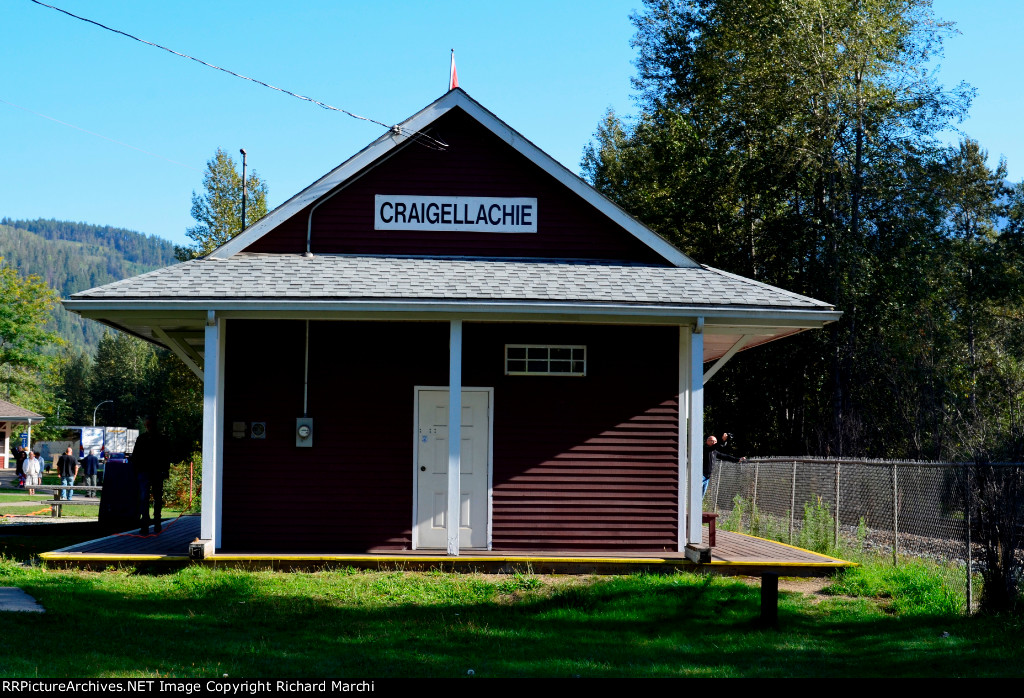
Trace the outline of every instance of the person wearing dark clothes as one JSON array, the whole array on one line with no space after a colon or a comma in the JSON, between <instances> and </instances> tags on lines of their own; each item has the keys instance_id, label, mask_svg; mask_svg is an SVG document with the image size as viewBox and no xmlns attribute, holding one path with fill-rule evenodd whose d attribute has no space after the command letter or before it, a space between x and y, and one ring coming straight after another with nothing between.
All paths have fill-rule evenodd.
<instances>
[{"instance_id":1,"label":"person wearing dark clothes","mask_svg":"<svg viewBox=\"0 0 1024 698\"><path fill-rule=\"evenodd\" d=\"M62 487L68 488L61 490L61 499L70 500L73 496L73 491L72 487L79 470L79 464L76 458L72 454L73 449L68 447L65 453L58 458L57 465Z\"/></svg>"},{"instance_id":2,"label":"person wearing dark clothes","mask_svg":"<svg viewBox=\"0 0 1024 698\"><path fill-rule=\"evenodd\" d=\"M154 531L159 534L162 530L161 516L163 505L163 485L169 473L169 463L164 442L158 430L155 418L148 418L146 422L146 431L137 438L130 458L130 462L138 480L140 510L142 515L140 533L148 536L150 527L149 500L152 494L153 508Z\"/></svg>"},{"instance_id":3,"label":"person wearing dark clothes","mask_svg":"<svg viewBox=\"0 0 1024 698\"><path fill-rule=\"evenodd\" d=\"M86 486L97 486L98 472L99 461L95 454L95 449L90 449L89 454L81 461L81 465L84 472L84 481ZM87 496L92 497L96 497L96 492L92 490L87 492Z\"/></svg>"},{"instance_id":4,"label":"person wearing dark clothes","mask_svg":"<svg viewBox=\"0 0 1024 698\"><path fill-rule=\"evenodd\" d=\"M24 447L19 446L15 452L16 468L16 475L19 482L19 486L22 486L24 481L24 471L23 467L28 455Z\"/></svg>"},{"instance_id":5,"label":"person wearing dark clothes","mask_svg":"<svg viewBox=\"0 0 1024 698\"><path fill-rule=\"evenodd\" d=\"M721 452L718 439L715 435L709 435L706 440L703 451L703 473L702 498L706 493L715 464L717 460L723 460L731 462L740 462L745 461L745 458L739 458L730 454Z\"/></svg>"}]
</instances>

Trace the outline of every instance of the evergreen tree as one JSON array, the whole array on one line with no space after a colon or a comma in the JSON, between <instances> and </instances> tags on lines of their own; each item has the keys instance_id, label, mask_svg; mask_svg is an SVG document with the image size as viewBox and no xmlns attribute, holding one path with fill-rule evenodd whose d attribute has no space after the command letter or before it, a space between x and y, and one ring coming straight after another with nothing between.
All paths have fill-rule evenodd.
<instances>
[{"instance_id":1,"label":"evergreen tree","mask_svg":"<svg viewBox=\"0 0 1024 698\"><path fill-rule=\"evenodd\" d=\"M112 400L113 404L102 407L97 416L97 425L137 428L141 427L146 416L157 411L160 390L158 381L157 358L152 345L126 334L108 331L101 339L94 362L91 383L91 393L94 401Z\"/></svg>"},{"instance_id":2,"label":"evergreen tree","mask_svg":"<svg viewBox=\"0 0 1024 698\"><path fill-rule=\"evenodd\" d=\"M58 358L51 388L55 404L59 409L60 418L59 423L66 425L91 425L93 403L91 394L93 370L92 361L88 353L66 349Z\"/></svg>"},{"instance_id":3,"label":"evergreen tree","mask_svg":"<svg viewBox=\"0 0 1024 698\"><path fill-rule=\"evenodd\" d=\"M939 273L951 239L945 233L949 202L941 197L943 179L952 166L934 135L966 111L972 91L963 85L949 92L938 84L928 66L951 27L933 18L930 0L647 0L644 12L634 16L642 114L628 126L609 113L584 156L583 171L596 186L699 261L832 302L845 315L828 329L754 351L737 362L744 372L722 371L706 398L710 419L746 431L746 446L761 452L887 455L938 455L934 435L947 429L949 372L945 338L951 338L949 310L941 301ZM935 395L916 394L913 401L893 398L920 374L931 377ZM939 345L924 353L918 320L934 323ZM919 423L927 405L929 429L911 438L909 425Z\"/></svg>"},{"instance_id":4,"label":"evergreen tree","mask_svg":"<svg viewBox=\"0 0 1024 698\"><path fill-rule=\"evenodd\" d=\"M182 261L208 254L241 232L242 192L242 179L232 158L222 149L218 148L213 158L208 161L204 182L205 193L201 196L193 192L191 214L198 224L187 230L187 236L196 243L189 247L176 247L175 254L178 260ZM250 226L267 214L267 186L254 171L246 175L247 190L245 212L246 225Z\"/></svg>"}]
</instances>

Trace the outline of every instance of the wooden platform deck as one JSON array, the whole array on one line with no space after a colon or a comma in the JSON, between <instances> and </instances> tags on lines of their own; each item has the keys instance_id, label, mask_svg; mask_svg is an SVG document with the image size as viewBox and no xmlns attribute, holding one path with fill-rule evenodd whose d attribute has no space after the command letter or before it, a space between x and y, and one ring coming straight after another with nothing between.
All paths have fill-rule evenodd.
<instances>
[{"instance_id":1,"label":"wooden platform deck","mask_svg":"<svg viewBox=\"0 0 1024 698\"><path fill-rule=\"evenodd\" d=\"M204 565L283 570L346 567L381 569L473 571L498 573L529 570L535 573L594 574L620 574L638 571L669 572L677 569L731 575L757 575L772 573L784 576L826 576L852 563L776 542L719 530L711 562L698 565L686 559L683 553L657 553L516 551L467 551L455 558L432 551L410 551L376 550L347 554L285 554L220 552L195 563ZM199 537L199 516L186 516L167 523L160 535L140 536L137 531L113 535L42 554L41 558L51 565L86 568L103 568L114 565L149 566L183 566L189 564L188 544Z\"/></svg>"}]
</instances>

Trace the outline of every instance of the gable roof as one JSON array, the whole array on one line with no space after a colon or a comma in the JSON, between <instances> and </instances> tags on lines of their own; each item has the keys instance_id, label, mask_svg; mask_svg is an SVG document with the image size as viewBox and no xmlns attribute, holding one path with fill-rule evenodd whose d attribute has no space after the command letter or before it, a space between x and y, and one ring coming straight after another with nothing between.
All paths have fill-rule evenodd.
<instances>
[{"instance_id":1,"label":"gable roof","mask_svg":"<svg viewBox=\"0 0 1024 698\"><path fill-rule=\"evenodd\" d=\"M299 212L332 193L335 189L394 152L397 148L428 130L436 120L454 109L461 109L492 133L607 217L670 264L677 267L700 267L696 262L635 219L580 178L548 155L477 102L461 89L457 88L448 92L429 106L397 125L354 156L275 209L255 224L210 254L210 259L227 259L244 250Z\"/></svg>"}]
</instances>

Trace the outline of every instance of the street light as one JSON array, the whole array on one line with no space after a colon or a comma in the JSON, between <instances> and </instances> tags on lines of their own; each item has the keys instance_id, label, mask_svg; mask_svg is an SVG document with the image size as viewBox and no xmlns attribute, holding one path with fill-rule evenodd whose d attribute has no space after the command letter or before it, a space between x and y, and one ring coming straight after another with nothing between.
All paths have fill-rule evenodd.
<instances>
[{"instance_id":1,"label":"street light","mask_svg":"<svg viewBox=\"0 0 1024 698\"><path fill-rule=\"evenodd\" d=\"M112 403L114 400L107 400L100 403L94 408L94 412L92 426L95 427L96 423L96 413L99 407L107 403Z\"/></svg>"}]
</instances>

